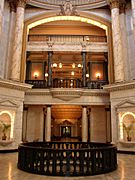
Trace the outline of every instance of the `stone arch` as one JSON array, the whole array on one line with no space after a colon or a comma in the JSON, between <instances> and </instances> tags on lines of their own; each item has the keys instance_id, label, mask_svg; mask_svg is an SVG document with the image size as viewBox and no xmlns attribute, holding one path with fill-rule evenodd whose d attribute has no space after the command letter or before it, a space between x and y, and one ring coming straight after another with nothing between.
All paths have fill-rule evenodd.
<instances>
[{"instance_id":1,"label":"stone arch","mask_svg":"<svg viewBox=\"0 0 135 180\"><path fill-rule=\"evenodd\" d=\"M112 38L111 23L107 20L98 16L92 14L84 13L80 13L80 16L57 16L56 13L52 12L53 13L47 13L41 14L37 16L35 16L29 19L25 20L24 25L23 43L22 54L21 71L21 79L22 83L25 79L26 59L26 48L27 38L28 32L30 28L35 27L41 24L53 21L64 20L74 21L78 21L85 22L86 23L95 25L105 30L107 35L108 41L109 46L108 46L109 68L109 77L110 77L109 81L112 82L114 81L114 76L113 61L112 44Z\"/></svg>"}]
</instances>

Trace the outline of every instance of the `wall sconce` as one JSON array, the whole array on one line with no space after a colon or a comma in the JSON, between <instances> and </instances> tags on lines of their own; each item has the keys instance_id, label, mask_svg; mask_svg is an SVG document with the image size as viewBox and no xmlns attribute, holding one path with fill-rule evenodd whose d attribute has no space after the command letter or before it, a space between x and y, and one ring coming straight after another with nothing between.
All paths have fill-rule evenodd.
<instances>
[{"instance_id":1,"label":"wall sconce","mask_svg":"<svg viewBox=\"0 0 135 180\"><path fill-rule=\"evenodd\" d=\"M45 73L45 77L48 77L48 73Z\"/></svg>"},{"instance_id":2,"label":"wall sconce","mask_svg":"<svg viewBox=\"0 0 135 180\"><path fill-rule=\"evenodd\" d=\"M38 72L34 72L34 78L37 79L39 75L39 73Z\"/></svg>"},{"instance_id":3,"label":"wall sconce","mask_svg":"<svg viewBox=\"0 0 135 180\"><path fill-rule=\"evenodd\" d=\"M62 63L59 63L59 68L62 68Z\"/></svg>"},{"instance_id":4,"label":"wall sconce","mask_svg":"<svg viewBox=\"0 0 135 180\"><path fill-rule=\"evenodd\" d=\"M98 81L100 79L101 75L100 73L96 73L96 75L95 75Z\"/></svg>"},{"instance_id":5,"label":"wall sconce","mask_svg":"<svg viewBox=\"0 0 135 180\"><path fill-rule=\"evenodd\" d=\"M73 77L75 73L74 72L73 70L71 73L71 74Z\"/></svg>"},{"instance_id":6,"label":"wall sconce","mask_svg":"<svg viewBox=\"0 0 135 180\"><path fill-rule=\"evenodd\" d=\"M73 63L72 66L72 68L75 68L75 63Z\"/></svg>"},{"instance_id":7,"label":"wall sconce","mask_svg":"<svg viewBox=\"0 0 135 180\"><path fill-rule=\"evenodd\" d=\"M87 72L86 77L89 78L89 74Z\"/></svg>"},{"instance_id":8,"label":"wall sconce","mask_svg":"<svg viewBox=\"0 0 135 180\"><path fill-rule=\"evenodd\" d=\"M57 67L57 64L55 63L53 63L52 67L55 68Z\"/></svg>"},{"instance_id":9,"label":"wall sconce","mask_svg":"<svg viewBox=\"0 0 135 180\"><path fill-rule=\"evenodd\" d=\"M87 37L86 35L86 41L89 41L90 40L88 35Z\"/></svg>"}]
</instances>

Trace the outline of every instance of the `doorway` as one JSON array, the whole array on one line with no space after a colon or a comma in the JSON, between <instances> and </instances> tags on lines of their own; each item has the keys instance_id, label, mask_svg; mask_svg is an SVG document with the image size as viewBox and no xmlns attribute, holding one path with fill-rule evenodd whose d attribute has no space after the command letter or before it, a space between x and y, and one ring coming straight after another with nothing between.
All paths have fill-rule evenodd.
<instances>
[{"instance_id":1,"label":"doorway","mask_svg":"<svg viewBox=\"0 0 135 180\"><path fill-rule=\"evenodd\" d=\"M71 126L62 126L61 129L61 136L64 137L71 137Z\"/></svg>"}]
</instances>

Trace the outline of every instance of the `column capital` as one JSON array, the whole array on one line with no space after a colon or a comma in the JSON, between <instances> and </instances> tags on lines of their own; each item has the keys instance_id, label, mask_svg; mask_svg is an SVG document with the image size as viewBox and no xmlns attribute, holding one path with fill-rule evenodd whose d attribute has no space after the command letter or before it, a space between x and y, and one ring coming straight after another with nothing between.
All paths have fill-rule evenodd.
<instances>
[{"instance_id":1,"label":"column capital","mask_svg":"<svg viewBox=\"0 0 135 180\"><path fill-rule=\"evenodd\" d=\"M108 0L108 4L109 4L111 9L118 8L119 9L120 4L120 0Z\"/></svg>"},{"instance_id":2,"label":"column capital","mask_svg":"<svg viewBox=\"0 0 135 180\"><path fill-rule=\"evenodd\" d=\"M17 7L20 7L25 8L25 5L31 0L17 0L16 3Z\"/></svg>"},{"instance_id":3,"label":"column capital","mask_svg":"<svg viewBox=\"0 0 135 180\"><path fill-rule=\"evenodd\" d=\"M12 0L8 0L10 9L10 12L16 12L16 1Z\"/></svg>"},{"instance_id":4,"label":"column capital","mask_svg":"<svg viewBox=\"0 0 135 180\"><path fill-rule=\"evenodd\" d=\"M125 13L126 5L126 1L125 3L124 1L120 3L120 13Z\"/></svg>"}]
</instances>

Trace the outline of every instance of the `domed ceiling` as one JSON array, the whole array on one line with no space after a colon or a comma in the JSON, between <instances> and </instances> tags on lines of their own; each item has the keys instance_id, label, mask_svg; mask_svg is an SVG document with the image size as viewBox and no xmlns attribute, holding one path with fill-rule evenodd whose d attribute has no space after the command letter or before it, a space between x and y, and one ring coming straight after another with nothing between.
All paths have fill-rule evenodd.
<instances>
[{"instance_id":1,"label":"domed ceiling","mask_svg":"<svg viewBox=\"0 0 135 180\"><path fill-rule=\"evenodd\" d=\"M107 5L107 1L105 0L32 0L28 3L31 5L33 5L39 7L51 9L57 8L59 6L63 5L67 2L71 3L72 5L77 7L80 8L90 9L95 8L102 7Z\"/></svg>"}]
</instances>

